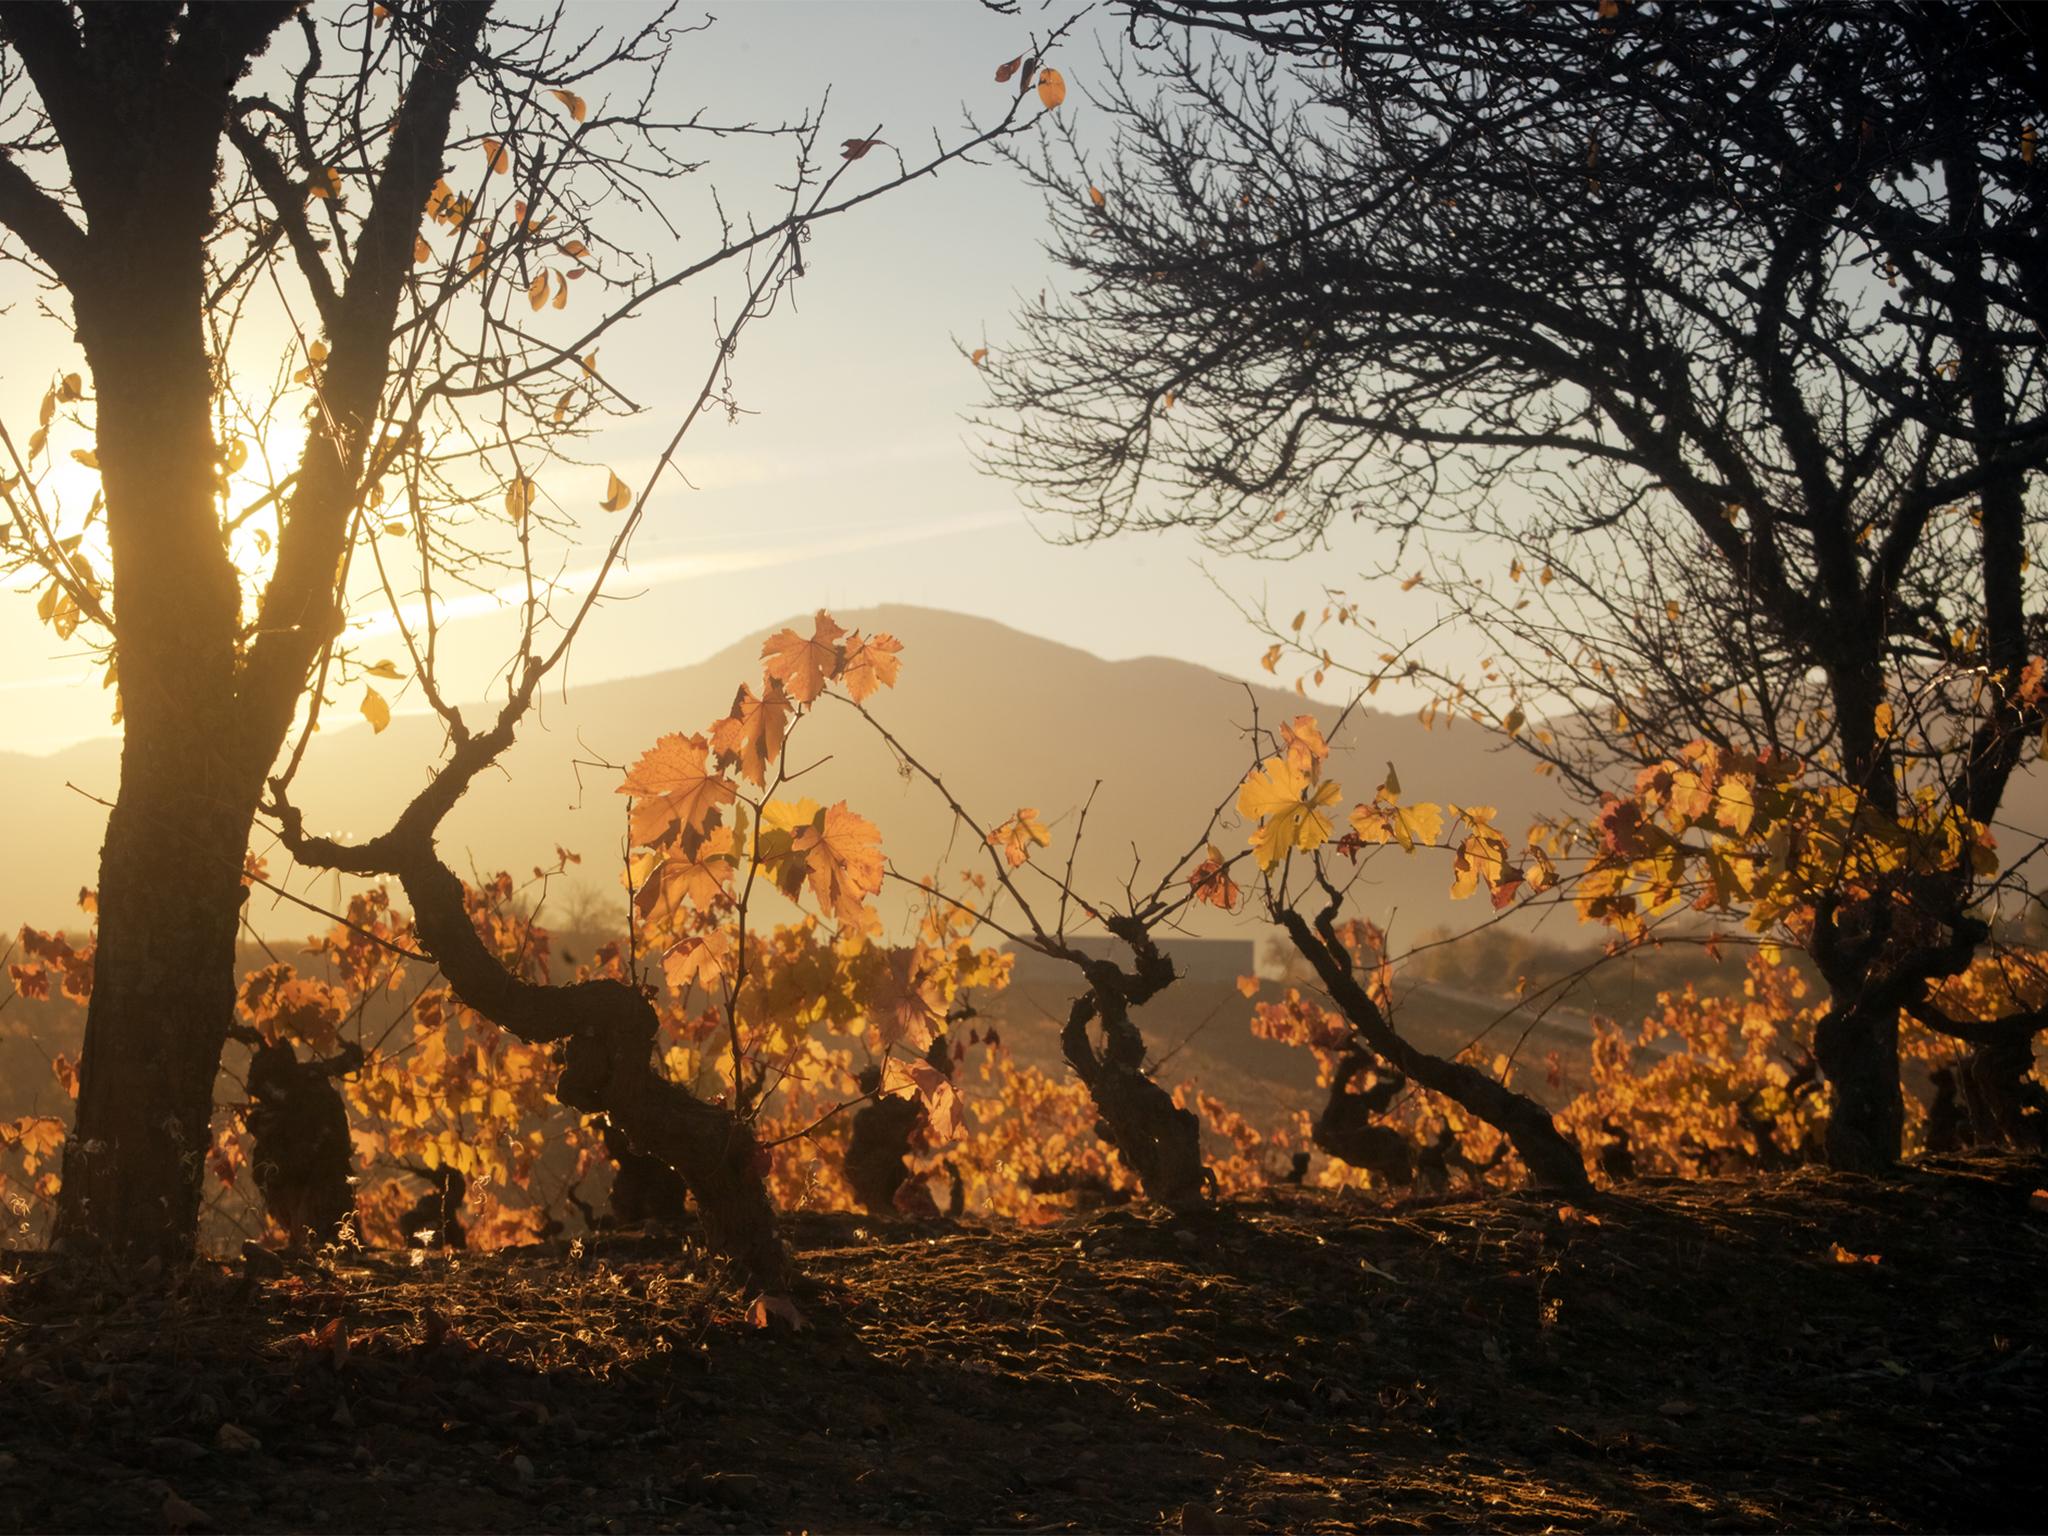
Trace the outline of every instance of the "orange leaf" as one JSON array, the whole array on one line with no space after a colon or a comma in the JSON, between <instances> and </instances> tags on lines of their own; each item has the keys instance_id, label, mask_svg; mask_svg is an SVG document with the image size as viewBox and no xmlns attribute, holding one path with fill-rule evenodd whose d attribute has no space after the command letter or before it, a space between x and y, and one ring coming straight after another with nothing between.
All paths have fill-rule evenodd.
<instances>
[{"instance_id":1,"label":"orange leaf","mask_svg":"<svg viewBox=\"0 0 2048 1536\"><path fill-rule=\"evenodd\" d=\"M1059 70L1047 68L1040 73L1038 84L1038 96L1046 110L1058 109L1066 97L1066 85Z\"/></svg>"},{"instance_id":2,"label":"orange leaf","mask_svg":"<svg viewBox=\"0 0 2048 1536\"><path fill-rule=\"evenodd\" d=\"M482 146L487 156L491 171L496 174L505 174L511 168L511 157L502 143L495 138L487 137L482 140Z\"/></svg>"},{"instance_id":3,"label":"orange leaf","mask_svg":"<svg viewBox=\"0 0 2048 1536\"><path fill-rule=\"evenodd\" d=\"M894 687L899 674L901 643L895 636L885 633L878 633L863 639L857 631L848 637L845 649L842 676L848 695L856 702L863 701L881 687Z\"/></svg>"},{"instance_id":4,"label":"orange leaf","mask_svg":"<svg viewBox=\"0 0 2048 1536\"><path fill-rule=\"evenodd\" d=\"M809 885L820 903L845 922L856 918L865 898L880 892L883 876L880 836L875 825L849 810L843 800L822 811L813 825L796 831L792 849L807 860Z\"/></svg>"},{"instance_id":5,"label":"orange leaf","mask_svg":"<svg viewBox=\"0 0 2048 1536\"><path fill-rule=\"evenodd\" d=\"M1002 849L1007 863L1013 869L1028 861L1031 845L1050 846L1049 832L1039 820L1036 807L1021 807L1014 815L991 832L987 838L989 846Z\"/></svg>"},{"instance_id":6,"label":"orange leaf","mask_svg":"<svg viewBox=\"0 0 2048 1536\"><path fill-rule=\"evenodd\" d=\"M671 989L680 997L693 982L701 982L706 992L715 992L722 977L727 973L732 953L731 939L723 928L714 928L680 941L665 953L663 959L664 975Z\"/></svg>"},{"instance_id":7,"label":"orange leaf","mask_svg":"<svg viewBox=\"0 0 2048 1536\"><path fill-rule=\"evenodd\" d=\"M1240 887L1231 877L1225 860L1219 850L1210 844L1204 862L1195 869L1189 879L1195 899L1227 911L1235 910L1241 895ZM1243 989L1243 977L1239 988ZM1256 991L1256 980L1252 979Z\"/></svg>"},{"instance_id":8,"label":"orange leaf","mask_svg":"<svg viewBox=\"0 0 2048 1536\"><path fill-rule=\"evenodd\" d=\"M588 113L587 103L579 95L564 89L553 89L548 93L559 101L569 112L573 120L580 123L586 120Z\"/></svg>"},{"instance_id":9,"label":"orange leaf","mask_svg":"<svg viewBox=\"0 0 2048 1536\"><path fill-rule=\"evenodd\" d=\"M782 750L791 705L783 686L771 680L760 697L755 696L750 686L742 685L736 694L730 714L713 725L712 741L720 768L738 766L742 774L758 786L764 786L767 766Z\"/></svg>"},{"instance_id":10,"label":"orange leaf","mask_svg":"<svg viewBox=\"0 0 2048 1536\"><path fill-rule=\"evenodd\" d=\"M706 857L697 859L675 857L662 861L635 892L635 905L643 918L650 918L664 906L686 902L702 911L707 909L729 886L735 868L730 857Z\"/></svg>"},{"instance_id":11,"label":"orange leaf","mask_svg":"<svg viewBox=\"0 0 2048 1536\"><path fill-rule=\"evenodd\" d=\"M432 260L433 254L431 247L423 236L416 235L414 250L415 262L423 264Z\"/></svg>"},{"instance_id":12,"label":"orange leaf","mask_svg":"<svg viewBox=\"0 0 2048 1536\"><path fill-rule=\"evenodd\" d=\"M1098 186L1091 185L1088 190L1090 199L1094 206L1100 208L1105 206L1105 195Z\"/></svg>"},{"instance_id":13,"label":"orange leaf","mask_svg":"<svg viewBox=\"0 0 2048 1536\"><path fill-rule=\"evenodd\" d=\"M665 844L679 831L700 831L714 808L734 801L736 792L730 782L707 768L708 744L703 736L672 733L661 737L636 763L617 792L635 797L631 815L631 835L635 846L653 847Z\"/></svg>"},{"instance_id":14,"label":"orange leaf","mask_svg":"<svg viewBox=\"0 0 2048 1536\"><path fill-rule=\"evenodd\" d=\"M974 366L978 368L983 366L990 350L984 346L973 351L970 359Z\"/></svg>"},{"instance_id":15,"label":"orange leaf","mask_svg":"<svg viewBox=\"0 0 2048 1536\"><path fill-rule=\"evenodd\" d=\"M824 610L817 611L813 637L802 639L793 629L784 628L764 642L762 652L767 677L781 683L795 703L808 705L820 695L826 682L837 676L844 660L838 643L845 632Z\"/></svg>"},{"instance_id":16,"label":"orange leaf","mask_svg":"<svg viewBox=\"0 0 2048 1536\"><path fill-rule=\"evenodd\" d=\"M550 283L550 273L544 269L534 277L527 290L527 295L531 308L537 311L545 306L548 299Z\"/></svg>"}]
</instances>

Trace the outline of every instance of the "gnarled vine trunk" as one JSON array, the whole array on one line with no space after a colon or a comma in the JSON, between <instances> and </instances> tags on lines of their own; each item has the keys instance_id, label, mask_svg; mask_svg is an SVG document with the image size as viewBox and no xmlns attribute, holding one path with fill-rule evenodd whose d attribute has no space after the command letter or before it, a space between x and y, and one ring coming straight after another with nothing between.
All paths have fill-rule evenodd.
<instances>
[{"instance_id":1,"label":"gnarled vine trunk","mask_svg":"<svg viewBox=\"0 0 2048 1536\"><path fill-rule=\"evenodd\" d=\"M1212 1179L1202 1160L1199 1121L1144 1071L1144 1041L1129 1013L1174 980L1171 965L1136 918L1111 917L1107 926L1134 951L1135 969L1128 974L1109 961L1081 962L1090 990L1074 1002L1062 1036L1063 1053L1090 1092L1107 1135L1150 1199L1174 1207L1201 1200ZM1089 1024L1100 1021L1104 1047L1098 1052L1088 1034Z\"/></svg>"},{"instance_id":2,"label":"gnarled vine trunk","mask_svg":"<svg viewBox=\"0 0 2048 1536\"><path fill-rule=\"evenodd\" d=\"M1312 964L1322 984L1360 1036L1387 1064L1422 1086L1453 1101L1507 1136L1537 1184L1573 1192L1585 1191L1590 1185L1583 1158L1542 1105L1468 1065L1417 1049L1400 1035L1355 976L1348 953L1334 930L1334 908L1321 913L1314 928L1299 913L1283 907L1274 914L1296 948Z\"/></svg>"}]
</instances>

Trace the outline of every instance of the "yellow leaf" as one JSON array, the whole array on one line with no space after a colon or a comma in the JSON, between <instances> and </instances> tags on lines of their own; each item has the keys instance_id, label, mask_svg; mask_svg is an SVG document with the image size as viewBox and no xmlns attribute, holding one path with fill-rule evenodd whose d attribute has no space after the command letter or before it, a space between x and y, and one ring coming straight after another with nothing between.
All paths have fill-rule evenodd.
<instances>
[{"instance_id":1,"label":"yellow leaf","mask_svg":"<svg viewBox=\"0 0 2048 1536\"><path fill-rule=\"evenodd\" d=\"M380 733L390 724L391 713L388 701L373 688L366 686L360 708L363 715L372 725L374 735Z\"/></svg>"},{"instance_id":2,"label":"yellow leaf","mask_svg":"<svg viewBox=\"0 0 2048 1536\"><path fill-rule=\"evenodd\" d=\"M536 311L544 307L548 301L550 284L550 273L544 269L534 277L527 290L530 307Z\"/></svg>"},{"instance_id":3,"label":"yellow leaf","mask_svg":"<svg viewBox=\"0 0 2048 1536\"><path fill-rule=\"evenodd\" d=\"M1262 870L1272 869L1292 849L1311 851L1329 839L1333 827L1327 811L1342 796L1338 785L1333 781L1312 785L1307 777L1282 757L1269 758L1246 777L1237 798L1239 813L1260 823L1248 839Z\"/></svg>"},{"instance_id":4,"label":"yellow leaf","mask_svg":"<svg viewBox=\"0 0 2048 1536\"><path fill-rule=\"evenodd\" d=\"M537 495L537 486L531 478L522 476L514 479L507 487L504 503L507 514L515 521L521 520L528 514Z\"/></svg>"},{"instance_id":5,"label":"yellow leaf","mask_svg":"<svg viewBox=\"0 0 2048 1536\"><path fill-rule=\"evenodd\" d=\"M1755 817L1755 805L1749 784L1737 779L1725 779L1719 787L1717 793L1717 817L1725 828L1738 837L1747 833Z\"/></svg>"},{"instance_id":6,"label":"yellow leaf","mask_svg":"<svg viewBox=\"0 0 2048 1536\"><path fill-rule=\"evenodd\" d=\"M605 495L600 504L602 510L610 512L619 512L627 509L633 502L631 490L614 472L608 471L608 482Z\"/></svg>"},{"instance_id":7,"label":"yellow leaf","mask_svg":"<svg viewBox=\"0 0 2048 1536\"><path fill-rule=\"evenodd\" d=\"M1894 711L1889 701L1881 701L1874 710L1873 723L1876 734L1880 740L1889 739L1894 732Z\"/></svg>"},{"instance_id":8,"label":"yellow leaf","mask_svg":"<svg viewBox=\"0 0 2048 1536\"><path fill-rule=\"evenodd\" d=\"M70 456L77 462L87 468L97 470L99 466L95 451L88 449L73 449Z\"/></svg>"},{"instance_id":9,"label":"yellow leaf","mask_svg":"<svg viewBox=\"0 0 2048 1536\"><path fill-rule=\"evenodd\" d=\"M66 403L75 402L82 398L82 376L76 372L64 374L56 395L58 401Z\"/></svg>"},{"instance_id":10,"label":"yellow leaf","mask_svg":"<svg viewBox=\"0 0 2048 1536\"><path fill-rule=\"evenodd\" d=\"M508 171L511 165L510 155L501 142L495 138L487 137L482 140L482 145L487 155L491 171L496 174L502 174Z\"/></svg>"},{"instance_id":11,"label":"yellow leaf","mask_svg":"<svg viewBox=\"0 0 2048 1536\"><path fill-rule=\"evenodd\" d=\"M392 661L385 659L378 661L366 669L366 675L391 680L401 680L403 676Z\"/></svg>"},{"instance_id":12,"label":"yellow leaf","mask_svg":"<svg viewBox=\"0 0 2048 1536\"><path fill-rule=\"evenodd\" d=\"M586 101L575 93L564 89L553 89L548 93L559 101L569 112L573 120L580 123L587 119L588 109Z\"/></svg>"},{"instance_id":13,"label":"yellow leaf","mask_svg":"<svg viewBox=\"0 0 2048 1536\"><path fill-rule=\"evenodd\" d=\"M1059 71L1048 68L1040 72L1038 82L1038 95L1044 108L1048 110L1058 109L1066 97L1066 85Z\"/></svg>"}]
</instances>

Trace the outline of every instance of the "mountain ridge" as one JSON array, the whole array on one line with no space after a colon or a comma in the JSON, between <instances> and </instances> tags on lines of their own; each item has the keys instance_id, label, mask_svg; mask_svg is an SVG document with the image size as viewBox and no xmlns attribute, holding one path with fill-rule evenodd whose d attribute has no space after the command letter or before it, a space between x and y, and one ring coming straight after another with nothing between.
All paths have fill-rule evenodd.
<instances>
[{"instance_id":1,"label":"mountain ridge","mask_svg":"<svg viewBox=\"0 0 2048 1536\"><path fill-rule=\"evenodd\" d=\"M902 683L869 703L919 760L932 766L985 826L1032 805L1053 830L1061 862L1078 808L1095 796L1076 882L1108 899L1121 894L1135 853L1151 877L1192 843L1251 758L1244 734L1254 708L1266 728L1304 712L1330 727L1339 709L1164 655L1109 661L1062 641L949 610L889 605L834 613L845 627L894 632L905 645ZM447 821L443 844L458 867L526 869L549 861L557 844L583 853L582 877L609 887L625 824L610 764L628 764L662 733L706 731L742 683L758 683L760 641L786 622L808 628L808 618L773 623L686 666L574 686L526 722L499 772L484 775ZM105 810L65 784L111 800L118 780L118 739L101 737L42 756L0 751L0 920L72 923L76 891L93 883ZM1562 794L1478 731L1427 730L1412 718L1354 710L1334 742L1330 774L1363 798L1393 760L1413 797L1497 805L1512 837L1540 807L1562 808ZM885 848L903 870L955 869L972 860L942 803L850 711L833 704L808 717L799 729L800 760L825 760L795 791L828 802L843 799L882 828ZM438 761L443 730L432 714L399 714L381 736L358 724L318 736L293 790L311 829L362 838L386 826ZM1386 893L1410 923L1448 920L1447 871L1405 860L1401 880ZM322 925L314 914L273 908L253 900L251 921L266 935L292 937ZM1240 847L1244 832L1222 825L1216 840ZM342 893L323 878L323 906Z\"/></svg>"}]
</instances>

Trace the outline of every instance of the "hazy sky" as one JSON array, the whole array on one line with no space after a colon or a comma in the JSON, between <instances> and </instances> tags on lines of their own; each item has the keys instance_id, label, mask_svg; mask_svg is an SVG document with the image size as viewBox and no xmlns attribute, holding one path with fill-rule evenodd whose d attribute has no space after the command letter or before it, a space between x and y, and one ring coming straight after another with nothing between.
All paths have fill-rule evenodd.
<instances>
[{"instance_id":1,"label":"hazy sky","mask_svg":"<svg viewBox=\"0 0 2048 1536\"><path fill-rule=\"evenodd\" d=\"M1256 675L1262 645L1216 586L1287 615L1349 578L1376 553L1357 533L1338 535L1333 553L1285 564L1204 556L1191 538L1122 539L1078 549L1049 542L1062 530L1029 524L1011 487L976 471L963 418L979 401L978 376L953 343L1004 345L1016 296L1049 282L1041 203L1006 166L965 166L881 199L816 234L795 312L781 312L747 331L734 371L744 418L701 420L681 458L695 491L672 482L653 505L620 593L640 595L602 610L580 639L571 676L584 680L646 672L699 659L753 628L808 609L906 601L983 615L1114 658L1166 653L1237 675ZM791 117L831 88L826 137L833 142L871 130L908 150L959 129L965 107L994 115L1005 98L992 69L1021 49L1037 15L1006 19L969 2L784 3L738 6L707 33L684 40L667 82L668 106L753 118ZM111 729L97 674L34 619L33 597L0 596L0 707L14 727L0 745L38 752ZM604 343L607 370L653 407L642 424L621 429L599 454L631 474L674 418L660 407L694 391L707 355L708 306L689 298ZM11 334L0 354L0 407L11 425L29 423L53 367L80 365L59 328L33 323L20 305L0 318ZM1098 30L1066 45L1056 60L1073 87L1062 113L1085 120L1098 47L1117 44L1109 13ZM708 147L721 194L767 200L773 168L726 140ZM644 15L645 7L578 4L576 20ZM702 185L678 192L677 222L702 216ZM495 627L474 602L465 623L481 637ZM1427 622L1419 593L1414 613L1381 612L1393 621Z\"/></svg>"}]
</instances>

